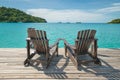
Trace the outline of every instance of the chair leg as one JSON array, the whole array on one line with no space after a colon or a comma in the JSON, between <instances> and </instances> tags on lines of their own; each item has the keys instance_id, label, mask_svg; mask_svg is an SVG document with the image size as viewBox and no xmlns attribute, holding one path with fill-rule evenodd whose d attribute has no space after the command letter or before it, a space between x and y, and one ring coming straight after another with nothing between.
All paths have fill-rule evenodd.
<instances>
[{"instance_id":1,"label":"chair leg","mask_svg":"<svg viewBox=\"0 0 120 80\"><path fill-rule=\"evenodd\" d=\"M98 59L97 54L97 40L94 40L94 45L92 47L92 51L94 54L93 56L92 54L94 61L95 59L94 63L97 64L101 65L101 61Z\"/></svg>"},{"instance_id":2,"label":"chair leg","mask_svg":"<svg viewBox=\"0 0 120 80\"><path fill-rule=\"evenodd\" d=\"M32 54L30 54L30 40L27 40L27 57L25 61L24 60L24 65L27 66L31 65L30 64L30 59L37 53L35 52Z\"/></svg>"},{"instance_id":3,"label":"chair leg","mask_svg":"<svg viewBox=\"0 0 120 80\"><path fill-rule=\"evenodd\" d=\"M81 67L81 62L80 61L76 59L77 61L76 68L79 70L81 70L80 65Z\"/></svg>"},{"instance_id":4,"label":"chair leg","mask_svg":"<svg viewBox=\"0 0 120 80\"><path fill-rule=\"evenodd\" d=\"M27 59L24 61L24 65L27 66L31 65L30 64L30 59L36 54L34 53L30 55L29 55Z\"/></svg>"},{"instance_id":5,"label":"chair leg","mask_svg":"<svg viewBox=\"0 0 120 80\"><path fill-rule=\"evenodd\" d=\"M46 70L50 64L50 60L49 62L50 59L48 57L47 61Z\"/></svg>"},{"instance_id":6,"label":"chair leg","mask_svg":"<svg viewBox=\"0 0 120 80\"><path fill-rule=\"evenodd\" d=\"M25 67L26 66L29 66L30 64L29 60L27 58L24 62Z\"/></svg>"},{"instance_id":7,"label":"chair leg","mask_svg":"<svg viewBox=\"0 0 120 80\"><path fill-rule=\"evenodd\" d=\"M65 55L67 58L67 48L65 43L64 42L65 48Z\"/></svg>"},{"instance_id":8,"label":"chair leg","mask_svg":"<svg viewBox=\"0 0 120 80\"><path fill-rule=\"evenodd\" d=\"M26 40L27 42L27 58L24 62L25 67L26 66L29 66L30 61L29 63L30 55L30 40Z\"/></svg>"},{"instance_id":9,"label":"chair leg","mask_svg":"<svg viewBox=\"0 0 120 80\"><path fill-rule=\"evenodd\" d=\"M100 60L98 59L100 58L96 58L94 62L94 64L102 65Z\"/></svg>"},{"instance_id":10,"label":"chair leg","mask_svg":"<svg viewBox=\"0 0 120 80\"><path fill-rule=\"evenodd\" d=\"M58 47L57 45L56 52L58 58Z\"/></svg>"},{"instance_id":11,"label":"chair leg","mask_svg":"<svg viewBox=\"0 0 120 80\"><path fill-rule=\"evenodd\" d=\"M51 64L50 63L55 55L56 52L52 52L54 53L49 57L47 59L47 64L46 68L49 68L47 67Z\"/></svg>"}]
</instances>

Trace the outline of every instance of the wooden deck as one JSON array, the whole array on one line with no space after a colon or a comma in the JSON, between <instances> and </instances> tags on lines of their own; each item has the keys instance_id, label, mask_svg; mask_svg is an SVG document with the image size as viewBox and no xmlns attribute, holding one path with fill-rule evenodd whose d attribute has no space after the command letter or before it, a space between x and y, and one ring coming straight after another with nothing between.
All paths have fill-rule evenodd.
<instances>
[{"instance_id":1,"label":"wooden deck","mask_svg":"<svg viewBox=\"0 0 120 80\"><path fill-rule=\"evenodd\" d=\"M98 56L102 62L102 66L95 65L92 63L86 64L82 64L82 66L78 68L82 69L81 70L77 70L73 64L70 60L70 59L65 57L64 54L64 49L62 48L59 49L59 56L54 58L48 69L45 69L45 64L35 64L29 67L24 67L23 62L25 60L26 56L26 49L24 48L0 48L0 80L35 80L44 79L42 80L49 79L74 79L91 80L114 80L120 80L120 49L98 49ZM83 56L86 58L89 56ZM39 56L35 56L38 58L39 58Z\"/></svg>"}]
</instances>

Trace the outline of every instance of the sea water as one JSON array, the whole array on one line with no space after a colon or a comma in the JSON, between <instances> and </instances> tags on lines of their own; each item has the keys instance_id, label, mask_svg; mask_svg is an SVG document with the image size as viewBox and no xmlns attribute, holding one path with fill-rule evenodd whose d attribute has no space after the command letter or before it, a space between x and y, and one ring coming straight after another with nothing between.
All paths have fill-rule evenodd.
<instances>
[{"instance_id":1,"label":"sea water","mask_svg":"<svg viewBox=\"0 0 120 80\"><path fill-rule=\"evenodd\" d=\"M0 23L0 48L25 48L26 46L27 30L27 29L33 27L31 28L35 28L41 30L45 30L47 32L47 36L49 40L49 44L53 44L58 38L63 38L67 40L69 44L74 44L74 41L77 36L78 31L88 29L93 29L97 31L96 36L95 36L98 40L98 47L101 48L120 48L120 24L113 24L97 23L83 23L79 24L73 23ZM59 47L64 47L62 40L61 42L60 40Z\"/></svg>"}]
</instances>

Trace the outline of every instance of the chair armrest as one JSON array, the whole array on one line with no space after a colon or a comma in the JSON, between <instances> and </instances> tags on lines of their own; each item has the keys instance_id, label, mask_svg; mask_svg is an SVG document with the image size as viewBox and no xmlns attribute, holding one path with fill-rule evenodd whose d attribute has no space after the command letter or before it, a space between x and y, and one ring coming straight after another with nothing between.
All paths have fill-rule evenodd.
<instances>
[{"instance_id":1,"label":"chair armrest","mask_svg":"<svg viewBox=\"0 0 120 80\"><path fill-rule=\"evenodd\" d=\"M27 39L26 37L26 41L30 41L32 39L28 37Z\"/></svg>"},{"instance_id":2,"label":"chair armrest","mask_svg":"<svg viewBox=\"0 0 120 80\"><path fill-rule=\"evenodd\" d=\"M33 48L33 43L31 42L31 38L27 37L29 38L26 38L26 40L30 46L30 48Z\"/></svg>"},{"instance_id":3,"label":"chair armrest","mask_svg":"<svg viewBox=\"0 0 120 80\"><path fill-rule=\"evenodd\" d=\"M54 44L49 46L50 49L56 46L58 46L59 42L59 39L57 39L54 43Z\"/></svg>"},{"instance_id":4,"label":"chair armrest","mask_svg":"<svg viewBox=\"0 0 120 80\"><path fill-rule=\"evenodd\" d=\"M93 40L93 44L92 44L94 47L94 44L98 47L97 43L98 39L96 38L94 39Z\"/></svg>"},{"instance_id":5,"label":"chair armrest","mask_svg":"<svg viewBox=\"0 0 120 80\"><path fill-rule=\"evenodd\" d=\"M80 41L77 39L75 39L75 41Z\"/></svg>"},{"instance_id":6,"label":"chair armrest","mask_svg":"<svg viewBox=\"0 0 120 80\"><path fill-rule=\"evenodd\" d=\"M75 45L73 45L69 44L66 40L64 40L64 44L67 46L68 46L73 49L75 50L76 49Z\"/></svg>"},{"instance_id":7,"label":"chair armrest","mask_svg":"<svg viewBox=\"0 0 120 80\"><path fill-rule=\"evenodd\" d=\"M79 40L99 40L96 38L92 39L81 39L77 40L79 39L75 39L75 42L78 42Z\"/></svg>"},{"instance_id":8,"label":"chair armrest","mask_svg":"<svg viewBox=\"0 0 120 80\"><path fill-rule=\"evenodd\" d=\"M72 47L67 45L66 47L69 52L74 56L75 56L75 55L74 51Z\"/></svg>"},{"instance_id":9,"label":"chair armrest","mask_svg":"<svg viewBox=\"0 0 120 80\"><path fill-rule=\"evenodd\" d=\"M70 45L64 38L64 43L66 46L70 46Z\"/></svg>"}]
</instances>

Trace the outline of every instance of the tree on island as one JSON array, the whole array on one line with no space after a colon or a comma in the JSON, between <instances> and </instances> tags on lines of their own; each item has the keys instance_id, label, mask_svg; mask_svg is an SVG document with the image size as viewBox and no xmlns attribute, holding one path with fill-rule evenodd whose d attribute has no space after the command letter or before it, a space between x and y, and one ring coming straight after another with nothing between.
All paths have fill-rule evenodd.
<instances>
[{"instance_id":1,"label":"tree on island","mask_svg":"<svg viewBox=\"0 0 120 80\"><path fill-rule=\"evenodd\" d=\"M120 18L116 19L115 19L107 23L111 23L120 24Z\"/></svg>"},{"instance_id":2,"label":"tree on island","mask_svg":"<svg viewBox=\"0 0 120 80\"><path fill-rule=\"evenodd\" d=\"M46 23L47 21L45 19L37 17L27 14L24 12L14 8L12 8L0 7L0 22L22 22L26 23L29 22L35 22Z\"/></svg>"}]
</instances>

